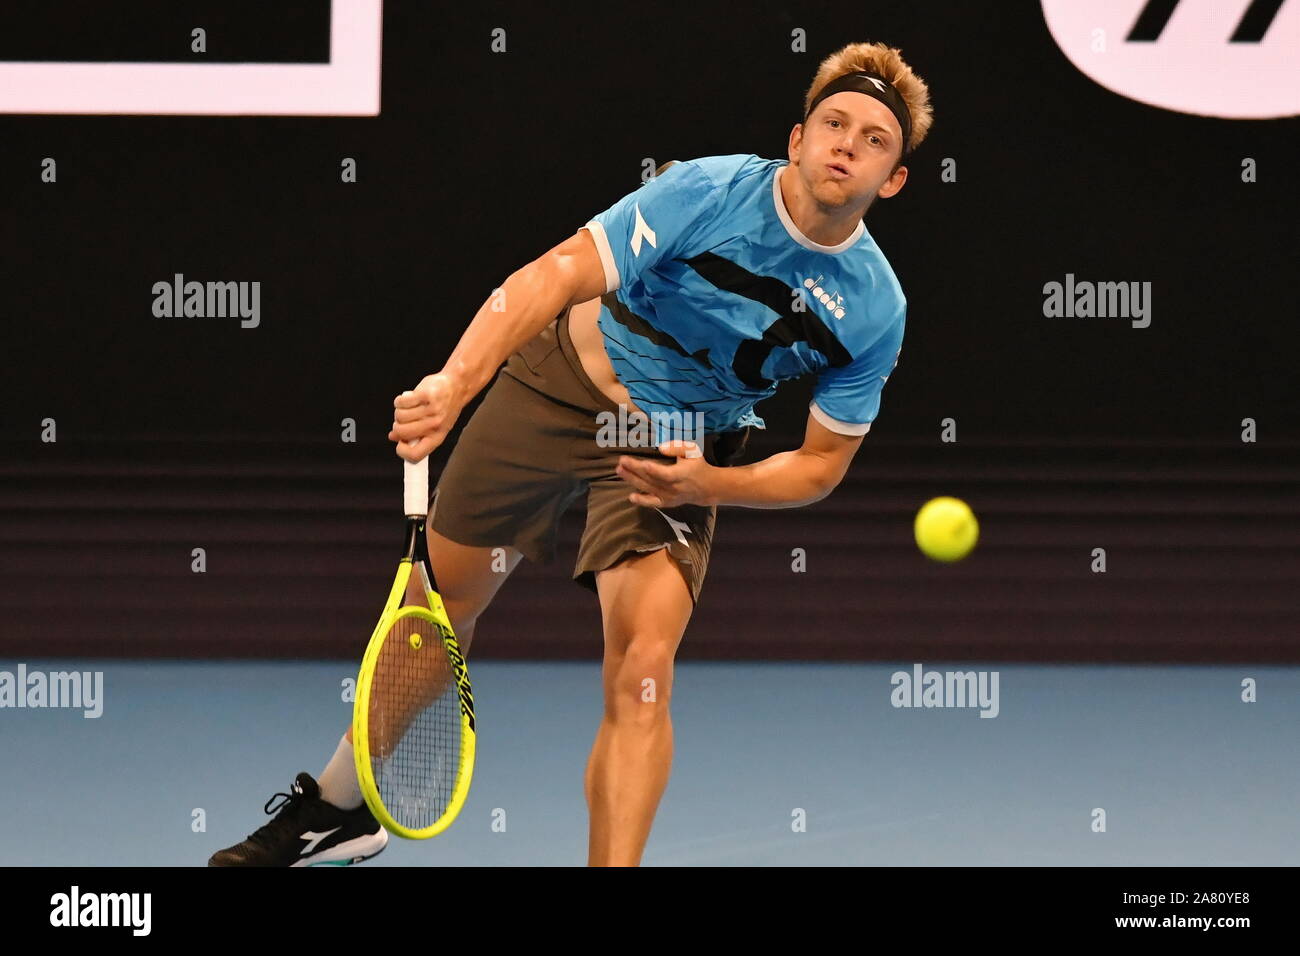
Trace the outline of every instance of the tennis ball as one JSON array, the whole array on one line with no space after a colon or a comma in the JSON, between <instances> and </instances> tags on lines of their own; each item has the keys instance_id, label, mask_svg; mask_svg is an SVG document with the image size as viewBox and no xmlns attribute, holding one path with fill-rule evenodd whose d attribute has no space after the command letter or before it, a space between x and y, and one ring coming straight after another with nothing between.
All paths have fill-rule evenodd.
<instances>
[{"instance_id":1,"label":"tennis ball","mask_svg":"<svg viewBox=\"0 0 1300 956\"><path fill-rule=\"evenodd\" d=\"M922 506L915 517L914 532L916 541L922 552L932 559L941 562L953 562L964 558L975 546L979 532L978 522L968 505L960 499L945 496L932 499Z\"/></svg>"}]
</instances>

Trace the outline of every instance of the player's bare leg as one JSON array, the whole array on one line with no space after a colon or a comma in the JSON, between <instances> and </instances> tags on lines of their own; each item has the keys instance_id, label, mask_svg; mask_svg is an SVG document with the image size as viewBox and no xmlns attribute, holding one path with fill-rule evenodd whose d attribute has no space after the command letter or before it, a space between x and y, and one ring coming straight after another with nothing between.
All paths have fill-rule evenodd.
<instances>
[{"instance_id":1,"label":"player's bare leg","mask_svg":"<svg viewBox=\"0 0 1300 956\"><path fill-rule=\"evenodd\" d=\"M589 812L589 866L639 865L660 799L667 785L674 750L669 709L675 655L694 605L682 574L665 548L628 558L596 575L605 635L603 673L605 709L586 770L585 789Z\"/></svg>"},{"instance_id":2,"label":"player's bare leg","mask_svg":"<svg viewBox=\"0 0 1300 956\"><path fill-rule=\"evenodd\" d=\"M523 555L515 548L471 547L454 542L427 527L427 542L430 564L461 651L467 658L478 618L491 602L501 585L519 563ZM428 606L421 578L417 570L410 578L405 599L405 605ZM350 724L345 736L351 741L352 733Z\"/></svg>"}]
</instances>

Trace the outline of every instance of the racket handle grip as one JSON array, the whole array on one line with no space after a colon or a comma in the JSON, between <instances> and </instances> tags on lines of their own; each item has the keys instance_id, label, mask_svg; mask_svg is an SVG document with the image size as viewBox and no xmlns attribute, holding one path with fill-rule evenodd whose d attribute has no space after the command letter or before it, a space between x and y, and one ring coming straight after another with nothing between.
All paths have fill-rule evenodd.
<instances>
[{"instance_id":1,"label":"racket handle grip","mask_svg":"<svg viewBox=\"0 0 1300 956\"><path fill-rule=\"evenodd\" d=\"M423 516L427 514L429 498L428 493L428 456L417 463L404 462L404 498L405 516Z\"/></svg>"}]
</instances>

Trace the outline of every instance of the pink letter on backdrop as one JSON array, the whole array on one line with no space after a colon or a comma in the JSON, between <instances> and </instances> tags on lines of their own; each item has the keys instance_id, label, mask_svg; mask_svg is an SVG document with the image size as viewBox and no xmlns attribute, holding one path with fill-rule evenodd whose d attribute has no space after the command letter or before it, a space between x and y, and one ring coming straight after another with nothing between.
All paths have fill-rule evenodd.
<instances>
[{"instance_id":1,"label":"pink letter on backdrop","mask_svg":"<svg viewBox=\"0 0 1300 956\"><path fill-rule=\"evenodd\" d=\"M382 0L332 0L329 64L225 64L13 62L0 63L0 113L77 114L166 114L378 116L380 108L382 23Z\"/></svg>"}]
</instances>

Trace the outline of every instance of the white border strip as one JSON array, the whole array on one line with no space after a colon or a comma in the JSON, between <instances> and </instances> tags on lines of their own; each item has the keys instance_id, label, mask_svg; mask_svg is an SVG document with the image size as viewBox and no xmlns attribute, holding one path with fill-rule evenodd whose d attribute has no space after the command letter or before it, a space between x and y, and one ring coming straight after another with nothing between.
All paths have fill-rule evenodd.
<instances>
[{"instance_id":1,"label":"white border strip","mask_svg":"<svg viewBox=\"0 0 1300 956\"><path fill-rule=\"evenodd\" d=\"M621 279L607 235L602 224L596 220L591 220L581 227L589 230L596 246L606 281L606 294L620 289Z\"/></svg>"},{"instance_id":2,"label":"white border strip","mask_svg":"<svg viewBox=\"0 0 1300 956\"><path fill-rule=\"evenodd\" d=\"M867 434L871 427L871 423L858 424L841 422L830 416L813 401L809 407L810 414L818 423L829 430L839 434L853 437Z\"/></svg>"},{"instance_id":3,"label":"white border strip","mask_svg":"<svg viewBox=\"0 0 1300 956\"><path fill-rule=\"evenodd\" d=\"M12 62L0 63L0 113L72 114L253 115L325 115L378 116L380 111L382 27L382 0L332 0L329 65L240 64Z\"/></svg>"}]
</instances>

